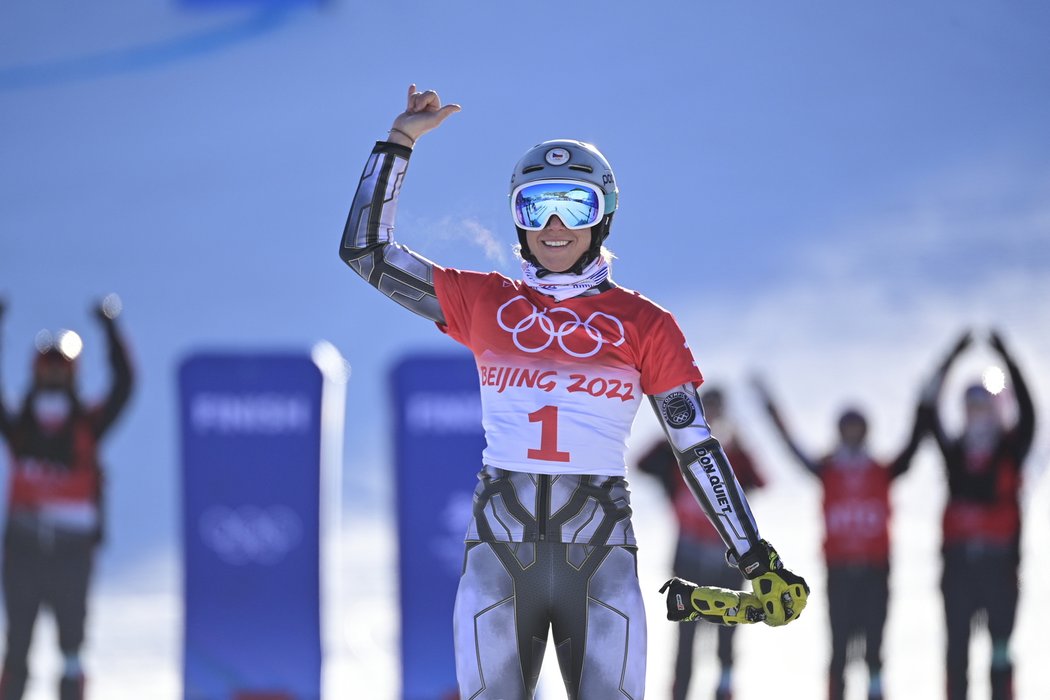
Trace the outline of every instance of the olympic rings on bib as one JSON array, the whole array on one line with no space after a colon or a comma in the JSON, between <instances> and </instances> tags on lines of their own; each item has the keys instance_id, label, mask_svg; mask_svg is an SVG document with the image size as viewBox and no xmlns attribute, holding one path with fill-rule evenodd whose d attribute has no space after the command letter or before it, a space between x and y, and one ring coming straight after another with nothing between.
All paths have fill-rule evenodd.
<instances>
[{"instance_id":1,"label":"olympic rings on bib","mask_svg":"<svg viewBox=\"0 0 1050 700\"><path fill-rule=\"evenodd\" d=\"M556 341L565 353L576 358L594 357L606 343L616 348L625 341L624 328L619 319L603 312L595 311L584 320L570 308L556 307L540 311L521 294L502 304L497 311L497 324L505 331L511 334L513 342L518 349L527 353L537 353L547 349ZM602 317L614 323L619 334L615 340L605 339L601 330L591 324L597 317ZM546 336L545 341L534 347L526 346L521 337L534 327L538 327ZM574 350L567 346L565 339L574 336L577 341L586 340L586 347L594 346L585 352ZM555 314L561 314L557 320ZM576 332L582 329L582 335ZM511 305L518 305L514 310Z\"/></svg>"}]
</instances>

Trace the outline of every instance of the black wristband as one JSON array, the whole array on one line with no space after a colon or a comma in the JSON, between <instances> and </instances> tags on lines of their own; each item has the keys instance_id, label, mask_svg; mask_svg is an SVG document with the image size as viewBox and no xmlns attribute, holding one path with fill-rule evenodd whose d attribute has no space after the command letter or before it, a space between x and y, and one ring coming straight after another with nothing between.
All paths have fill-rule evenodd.
<instances>
[{"instance_id":1,"label":"black wristband","mask_svg":"<svg viewBox=\"0 0 1050 700\"><path fill-rule=\"evenodd\" d=\"M783 565L775 549L766 540L761 540L758 544L752 547L744 556L734 557L736 566L745 577L750 580L768 572L782 569Z\"/></svg>"}]
</instances>

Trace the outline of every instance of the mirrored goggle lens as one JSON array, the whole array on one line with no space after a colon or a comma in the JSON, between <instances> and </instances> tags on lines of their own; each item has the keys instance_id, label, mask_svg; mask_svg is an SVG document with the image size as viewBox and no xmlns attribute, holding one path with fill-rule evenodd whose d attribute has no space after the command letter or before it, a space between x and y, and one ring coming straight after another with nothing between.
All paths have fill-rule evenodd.
<instances>
[{"instance_id":1,"label":"mirrored goggle lens","mask_svg":"<svg viewBox=\"0 0 1050 700\"><path fill-rule=\"evenodd\" d=\"M522 186L515 194L512 203L516 224L524 229L537 230L543 229L551 216L557 215L566 228L577 229L593 226L601 219L603 206L603 197L597 189L578 182L538 182Z\"/></svg>"}]
</instances>

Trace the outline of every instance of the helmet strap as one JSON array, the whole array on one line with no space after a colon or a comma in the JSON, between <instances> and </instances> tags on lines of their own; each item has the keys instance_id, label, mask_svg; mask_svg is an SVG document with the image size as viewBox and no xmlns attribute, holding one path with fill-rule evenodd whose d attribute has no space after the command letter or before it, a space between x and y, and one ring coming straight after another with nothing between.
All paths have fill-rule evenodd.
<instances>
[{"instance_id":1,"label":"helmet strap","mask_svg":"<svg viewBox=\"0 0 1050 700\"><path fill-rule=\"evenodd\" d=\"M602 246L610 231L612 214L609 214L591 229L592 234L589 248L568 271L577 274L582 274L584 268L601 255Z\"/></svg>"}]
</instances>

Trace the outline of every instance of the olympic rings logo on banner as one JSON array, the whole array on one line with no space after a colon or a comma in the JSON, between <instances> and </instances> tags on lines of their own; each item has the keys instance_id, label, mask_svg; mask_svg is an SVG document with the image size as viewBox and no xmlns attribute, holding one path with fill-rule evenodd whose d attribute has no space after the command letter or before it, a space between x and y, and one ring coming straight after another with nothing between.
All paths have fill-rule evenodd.
<instances>
[{"instance_id":1,"label":"olympic rings logo on banner","mask_svg":"<svg viewBox=\"0 0 1050 700\"><path fill-rule=\"evenodd\" d=\"M623 324L615 317L599 311L594 312L584 320L570 308L556 307L542 311L526 300L524 296L519 295L502 304L497 311L497 322L501 328L512 335L513 342L518 349L527 353L538 353L548 348L556 341L561 349L567 354L577 358L586 358L596 355L606 343L616 348L625 341ZM567 346L565 339L582 329L589 345L593 342L593 347L584 352L579 352ZM614 342L604 337L601 330L592 325L593 320L602 317L615 324L619 336ZM520 335L527 332L535 326L545 333L547 339L536 347L525 346ZM517 313L507 309L519 301L529 308L528 313ZM553 318L555 314L563 315L557 321ZM518 320L508 323L508 318ZM577 333L577 339L584 337Z\"/></svg>"},{"instance_id":2,"label":"olympic rings logo on banner","mask_svg":"<svg viewBox=\"0 0 1050 700\"><path fill-rule=\"evenodd\" d=\"M291 508L281 505L267 507L245 506L234 508L217 505L209 508L201 514L198 524L201 540L225 562L232 565L255 563L266 565L275 565L299 544L302 534L303 526L299 517Z\"/></svg>"}]
</instances>

